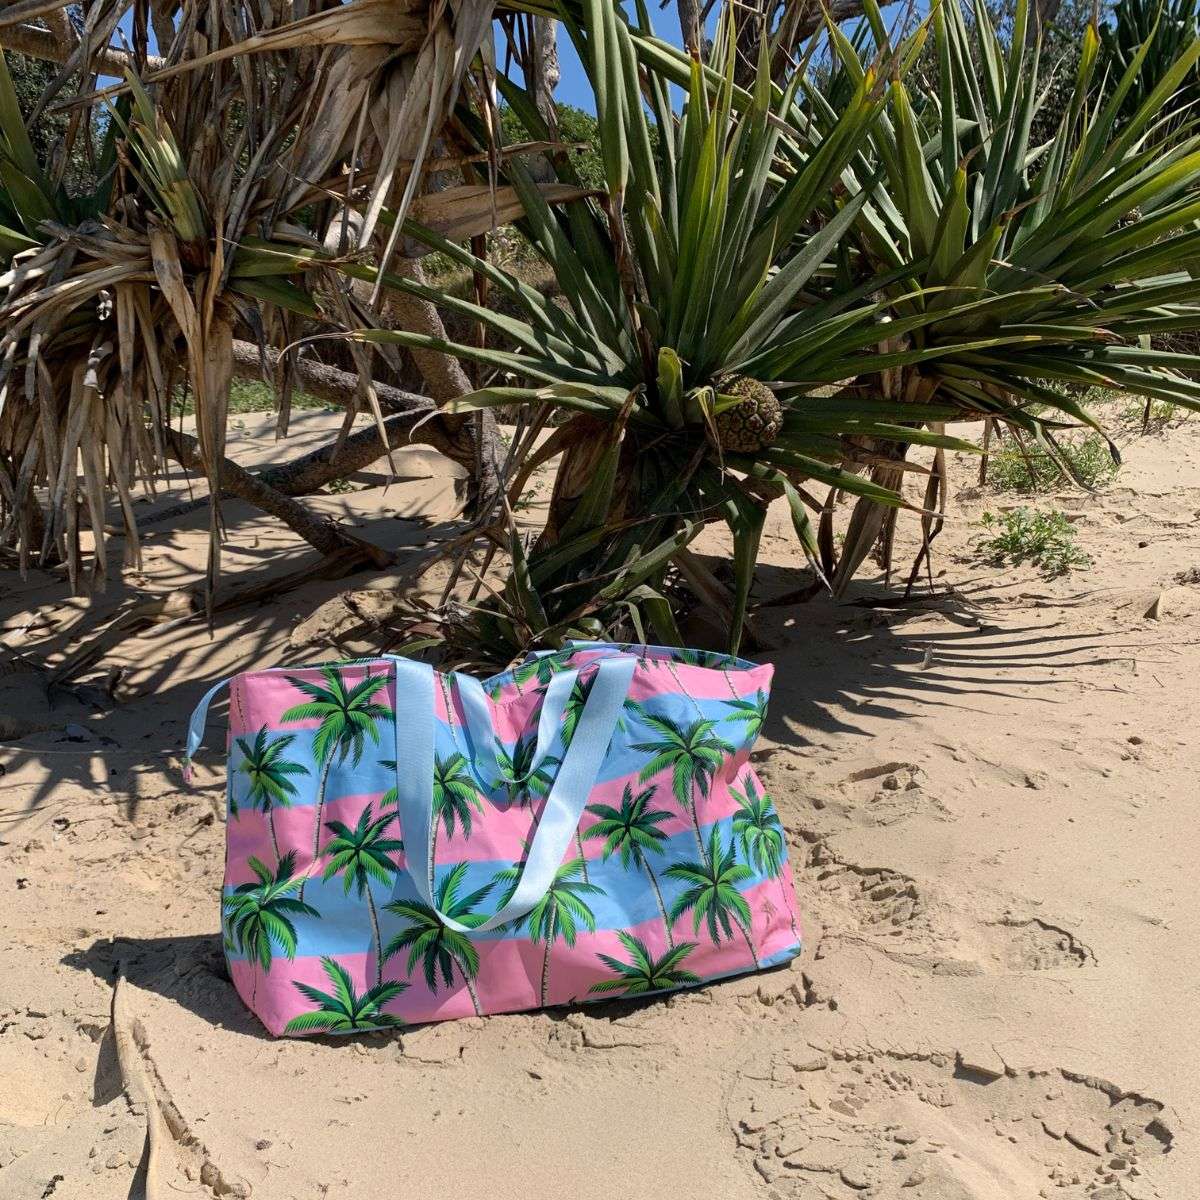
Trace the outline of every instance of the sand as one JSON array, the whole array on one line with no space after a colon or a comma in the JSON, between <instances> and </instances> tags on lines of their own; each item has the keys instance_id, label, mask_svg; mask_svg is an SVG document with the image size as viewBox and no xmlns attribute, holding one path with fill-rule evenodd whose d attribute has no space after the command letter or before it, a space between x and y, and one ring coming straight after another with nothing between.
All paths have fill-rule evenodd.
<instances>
[{"instance_id":1,"label":"sand","mask_svg":"<svg viewBox=\"0 0 1200 1200\"><path fill-rule=\"evenodd\" d=\"M194 791L178 773L186 717L206 682L234 670L338 656L371 647L392 573L321 584L221 617L211 641L201 624L151 629L112 648L50 704L45 675L75 648L87 609L49 572L0 580L0 707L6 738L0 742L0 1198L105 1200L145 1194L148 1169L158 1196L252 1196L263 1200L715 1196L728 1200L1012 1200L1036 1196L1184 1200L1198 1194L1200 907L1197 903L1197 700L1200 695L1200 424L1128 444L1126 468L1103 493L1041 497L1070 513L1094 568L1050 582L1033 570L985 567L969 552L981 511L1017 500L973 491L971 462L955 463L955 521L936 545L936 592L903 605L868 580L846 602L764 608L759 623L778 671L768 724L755 758L785 822L805 927L805 954L791 967L654 1002L471 1020L349 1040L271 1041L242 1006L226 979L217 929L223 838L221 736L211 736ZM315 501L385 544L420 549L451 517L454 486L432 454L404 451L399 483L368 472L351 491ZM143 573L115 580L90 615L116 612L134 592L189 585L203 556L206 516L149 527ZM306 561L295 539L239 504L229 504L228 576L258 580ZM764 544L763 595L783 594L803 583L785 511L772 512ZM268 417L242 417L230 453L250 463L272 455ZM321 438L335 417L302 413L293 450ZM333 599L348 587L374 591L352 607ZM183 480L145 511L186 496Z\"/></svg>"}]
</instances>

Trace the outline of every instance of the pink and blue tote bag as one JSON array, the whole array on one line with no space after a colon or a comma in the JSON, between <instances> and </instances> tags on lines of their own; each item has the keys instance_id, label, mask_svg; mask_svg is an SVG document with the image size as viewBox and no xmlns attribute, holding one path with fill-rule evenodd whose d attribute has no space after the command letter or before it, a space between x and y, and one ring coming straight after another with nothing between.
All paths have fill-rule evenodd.
<instances>
[{"instance_id":1,"label":"pink and blue tote bag","mask_svg":"<svg viewBox=\"0 0 1200 1200\"><path fill-rule=\"evenodd\" d=\"M748 760L764 717L773 668L719 655L664 648L575 643L483 682L399 657L239 674L230 683L227 851L222 903L224 946L236 991L273 1035L339 1033L669 991L783 963L800 952L793 886L780 819ZM193 714L188 736L188 763L201 745L207 707L224 683L210 689Z\"/></svg>"}]
</instances>

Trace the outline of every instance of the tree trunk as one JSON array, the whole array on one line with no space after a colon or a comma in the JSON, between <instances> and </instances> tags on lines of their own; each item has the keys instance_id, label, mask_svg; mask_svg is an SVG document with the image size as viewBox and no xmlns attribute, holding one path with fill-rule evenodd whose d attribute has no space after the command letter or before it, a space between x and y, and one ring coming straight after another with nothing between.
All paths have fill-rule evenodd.
<instances>
[{"instance_id":1,"label":"tree trunk","mask_svg":"<svg viewBox=\"0 0 1200 1200\"><path fill-rule=\"evenodd\" d=\"M756 76L761 43L768 34L765 28L764 0L743 0L743 4L735 8L737 29L736 39L737 51L735 66L735 82L742 87L750 88Z\"/></svg>"},{"instance_id":2,"label":"tree trunk","mask_svg":"<svg viewBox=\"0 0 1200 1200\"><path fill-rule=\"evenodd\" d=\"M498 481L504 456L493 412L487 410L471 416L442 417L449 432L457 436L466 424L473 426L478 458L472 477L475 488L468 498L479 518L491 511L499 497ZM474 390L458 360L438 351L411 349L409 353L424 378L431 397L439 404L458 398ZM435 307L427 301L397 292L388 292L388 311L391 320L403 328L437 338L446 339L446 332ZM411 259L397 258L392 266L397 273L416 282L424 283L419 263Z\"/></svg>"},{"instance_id":3,"label":"tree trunk","mask_svg":"<svg viewBox=\"0 0 1200 1200\"><path fill-rule=\"evenodd\" d=\"M247 475L287 499L313 494L332 481L345 478L369 466L384 456L388 450L412 443L409 432L418 417L403 414L385 419L386 446L374 424L346 438L335 455L336 440L283 464ZM474 468L475 451L472 441L456 443L438 433L429 436L436 423L431 421L424 425L417 440L435 447L470 470ZM171 520L204 507L209 503L207 497L181 503L143 517L138 523L139 529ZM257 504L242 488L236 492L227 487L221 493L221 499L242 498Z\"/></svg>"},{"instance_id":4,"label":"tree trunk","mask_svg":"<svg viewBox=\"0 0 1200 1200\"><path fill-rule=\"evenodd\" d=\"M13 51L46 61L62 64L74 53L76 46L52 32L27 23L21 23L0 28L0 45ZM89 60L90 66L102 74L122 78L127 70L139 69L132 56L121 49L107 47L94 52ZM146 70L152 72L164 68L167 62L161 57L147 55Z\"/></svg>"},{"instance_id":5,"label":"tree trunk","mask_svg":"<svg viewBox=\"0 0 1200 1200\"><path fill-rule=\"evenodd\" d=\"M824 6L812 0L806 3L790 3L785 8L773 38L774 48L771 65L772 77L777 84L782 84L787 78L795 60L802 52L802 44L822 27L827 12L835 24L860 16L864 8L862 0L830 0Z\"/></svg>"},{"instance_id":6,"label":"tree trunk","mask_svg":"<svg viewBox=\"0 0 1200 1200\"><path fill-rule=\"evenodd\" d=\"M376 953L376 986L382 986L382 944L377 912L368 883L366 889L366 897L368 905Z\"/></svg>"},{"instance_id":7,"label":"tree trunk","mask_svg":"<svg viewBox=\"0 0 1200 1200\"><path fill-rule=\"evenodd\" d=\"M575 840L581 867L581 875L582 881L586 884L590 883L586 859L581 834L577 828L575 834Z\"/></svg>"},{"instance_id":8,"label":"tree trunk","mask_svg":"<svg viewBox=\"0 0 1200 1200\"><path fill-rule=\"evenodd\" d=\"M309 495L333 481L346 478L382 459L389 450L411 444L410 433L415 420L407 414L384 419L385 442L380 436L378 428L373 424L345 438L340 449L332 442L286 463L267 468L257 474L257 478L282 494L291 497ZM421 439L432 445L441 440L449 447L454 446L446 439L425 438L422 431ZM466 444L462 454L474 457L474 448ZM461 460L458 454L447 454L451 457ZM444 445L437 445L438 450L446 451Z\"/></svg>"},{"instance_id":9,"label":"tree trunk","mask_svg":"<svg viewBox=\"0 0 1200 1200\"><path fill-rule=\"evenodd\" d=\"M681 35L684 46L693 57L703 59L702 33L700 24L701 6L698 0L679 0L678 9Z\"/></svg>"},{"instance_id":10,"label":"tree trunk","mask_svg":"<svg viewBox=\"0 0 1200 1200\"><path fill-rule=\"evenodd\" d=\"M1061 5L1061 0L1035 0L1026 31L1026 43L1031 46L1040 34L1044 40L1047 29L1054 24L1056 18Z\"/></svg>"},{"instance_id":11,"label":"tree trunk","mask_svg":"<svg viewBox=\"0 0 1200 1200\"><path fill-rule=\"evenodd\" d=\"M437 836L438 815L435 810L432 814L432 821L430 835L428 871L428 884L430 897L436 900L435 881L436 864L435 860Z\"/></svg>"},{"instance_id":12,"label":"tree trunk","mask_svg":"<svg viewBox=\"0 0 1200 1200\"><path fill-rule=\"evenodd\" d=\"M502 451L494 420L484 421L485 444L480 444L475 420L465 417L433 416L437 409L431 399L377 381L374 385L382 412L392 414L396 419L384 422L389 434L389 448L410 443L427 444L466 469L472 477L477 470L484 472L474 485L479 497L498 495L500 487L499 473ZM294 380L301 390L329 403L347 407L358 394L358 375L312 360L300 359L294 366ZM259 348L248 342L234 342L234 376L264 382L263 366L274 368L279 354L269 350L260 358ZM372 445L379 447L376 459L386 453L376 430L364 430L347 438L338 457L338 463L352 461L351 456L365 456ZM307 460L331 461L331 446L277 469L282 472L297 469ZM288 490L290 496L304 493ZM331 474L329 478L345 477Z\"/></svg>"},{"instance_id":13,"label":"tree trunk","mask_svg":"<svg viewBox=\"0 0 1200 1200\"><path fill-rule=\"evenodd\" d=\"M533 97L536 109L546 123L551 141L560 137L554 94L561 76L557 48L557 23L551 18L535 17L531 20L532 36L531 43L527 48L528 61L524 65L528 87ZM523 158L531 176L538 183L553 183L558 177L554 161L562 157L561 152L555 154L549 153L530 155Z\"/></svg>"},{"instance_id":14,"label":"tree trunk","mask_svg":"<svg viewBox=\"0 0 1200 1200\"><path fill-rule=\"evenodd\" d=\"M533 61L531 65L531 87L538 110L549 126L552 138L556 136L557 118L554 102L554 93L558 85L561 75L557 47L557 23L551 18L535 17L533 21Z\"/></svg>"},{"instance_id":15,"label":"tree trunk","mask_svg":"<svg viewBox=\"0 0 1200 1200\"><path fill-rule=\"evenodd\" d=\"M471 999L475 1014L478 1016L483 1016L477 993L471 978L461 961L458 964L460 972L463 977L465 986Z\"/></svg>"},{"instance_id":16,"label":"tree trunk","mask_svg":"<svg viewBox=\"0 0 1200 1200\"><path fill-rule=\"evenodd\" d=\"M219 473L224 491L276 517L322 554L331 556L351 554L369 559L378 567L386 566L391 560L391 554L338 528L334 522L318 516L294 499L283 494L226 457L219 461ZM171 456L181 465L190 470L205 471L197 439L175 429L164 429L166 445Z\"/></svg>"},{"instance_id":17,"label":"tree trunk","mask_svg":"<svg viewBox=\"0 0 1200 1200\"><path fill-rule=\"evenodd\" d=\"M540 996L541 1006L545 1007L548 1002L548 992L550 961L550 956L554 938L548 937L546 941L541 979Z\"/></svg>"},{"instance_id":18,"label":"tree trunk","mask_svg":"<svg viewBox=\"0 0 1200 1200\"><path fill-rule=\"evenodd\" d=\"M443 416L439 418L450 437L466 436L474 441L475 459L471 467L465 498L473 516L482 522L494 511L501 494L500 472L504 456L493 413L488 410L465 416ZM439 351L410 348L409 354L425 381L430 397L439 405L458 398L474 390L459 360ZM384 324L446 341L446 331L435 306L427 300L389 289L383 307ZM395 255L388 265L397 275L422 284L426 281L417 260ZM356 297L369 304L373 288L364 281L354 281L351 285ZM343 232L340 218L327 231L326 244L337 249ZM362 216L356 212L350 212L351 223L361 236Z\"/></svg>"},{"instance_id":19,"label":"tree trunk","mask_svg":"<svg viewBox=\"0 0 1200 1200\"><path fill-rule=\"evenodd\" d=\"M638 850L637 855L639 863L647 875L654 893L664 926L668 949L674 950L673 933L659 885L653 871L644 855Z\"/></svg>"},{"instance_id":20,"label":"tree trunk","mask_svg":"<svg viewBox=\"0 0 1200 1200\"><path fill-rule=\"evenodd\" d=\"M556 471L554 484L547 510L546 521L536 543L536 550L546 549L556 544L565 525L596 476L600 463L608 452L614 435L614 426L591 416L572 423L578 432L563 453ZM620 474L613 489L614 509L624 494L623 484L628 482L628 476Z\"/></svg>"},{"instance_id":21,"label":"tree trunk","mask_svg":"<svg viewBox=\"0 0 1200 1200\"><path fill-rule=\"evenodd\" d=\"M689 808L694 830L694 834L696 839L700 855L700 861L705 864L709 863L708 855L703 840L700 829L694 795L693 796Z\"/></svg>"},{"instance_id":22,"label":"tree trunk","mask_svg":"<svg viewBox=\"0 0 1200 1200\"><path fill-rule=\"evenodd\" d=\"M268 821L270 834L274 852L276 856L276 863L277 869L281 858L274 819L274 808L272 808L268 815Z\"/></svg>"},{"instance_id":23,"label":"tree trunk","mask_svg":"<svg viewBox=\"0 0 1200 1200\"><path fill-rule=\"evenodd\" d=\"M296 358L291 365L294 381L299 390L329 403L345 407L357 396L359 380L356 374L311 358ZM260 348L252 342L236 339L233 343L233 373L235 377L262 382L274 388L272 373L279 365L280 353L272 348ZM425 417L433 411L434 405L430 398L384 383L374 382L381 409L386 413L410 413Z\"/></svg>"},{"instance_id":24,"label":"tree trunk","mask_svg":"<svg viewBox=\"0 0 1200 1200\"><path fill-rule=\"evenodd\" d=\"M321 825L327 780L332 763L333 754L331 750L323 765L319 782L315 812L314 843L312 866L316 867L319 857L319 846ZM298 892L298 899L303 902L305 888L308 881L307 875Z\"/></svg>"}]
</instances>

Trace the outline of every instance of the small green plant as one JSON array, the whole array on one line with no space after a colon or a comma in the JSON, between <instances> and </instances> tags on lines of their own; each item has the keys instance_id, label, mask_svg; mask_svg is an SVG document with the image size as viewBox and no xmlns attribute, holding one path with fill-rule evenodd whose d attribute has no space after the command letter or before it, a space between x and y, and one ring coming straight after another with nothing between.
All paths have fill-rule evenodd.
<instances>
[{"instance_id":1,"label":"small green plant","mask_svg":"<svg viewBox=\"0 0 1200 1200\"><path fill-rule=\"evenodd\" d=\"M275 411L278 406L275 390L259 380L236 379L231 382L228 411L230 415ZM307 409L331 409L330 405L306 393L295 391L292 396L292 408L296 410ZM179 392L177 402L180 406L177 411L184 415L194 415L194 399L191 393Z\"/></svg>"},{"instance_id":2,"label":"small green plant","mask_svg":"<svg viewBox=\"0 0 1200 1200\"><path fill-rule=\"evenodd\" d=\"M1057 510L1041 511L1022 506L1001 514L983 513L982 523L988 535L978 540L977 549L985 561L997 566L1029 562L1036 566L1049 578L1091 565L1091 558L1076 544L1074 528L1063 513Z\"/></svg>"},{"instance_id":3,"label":"small green plant","mask_svg":"<svg viewBox=\"0 0 1200 1200\"><path fill-rule=\"evenodd\" d=\"M341 478L330 481L326 486L326 490L332 494L343 494L353 492L359 489L348 479Z\"/></svg>"},{"instance_id":4,"label":"small green plant","mask_svg":"<svg viewBox=\"0 0 1200 1200\"><path fill-rule=\"evenodd\" d=\"M1174 422L1188 416L1187 412L1177 405L1167 401L1157 400L1145 400L1134 398L1120 411L1119 418L1122 425L1135 429L1140 433L1156 433L1161 432Z\"/></svg>"},{"instance_id":5,"label":"small green plant","mask_svg":"<svg viewBox=\"0 0 1200 1200\"><path fill-rule=\"evenodd\" d=\"M1071 481L1052 458L1038 447L1022 449L1013 439L1009 439L989 458L987 480L993 490L1031 493L1048 489ZM1110 454L1106 440L1099 433L1091 432L1084 436L1060 440L1058 444L1061 455L1073 472L1075 481L1089 488L1096 488L1111 480L1119 468Z\"/></svg>"}]
</instances>

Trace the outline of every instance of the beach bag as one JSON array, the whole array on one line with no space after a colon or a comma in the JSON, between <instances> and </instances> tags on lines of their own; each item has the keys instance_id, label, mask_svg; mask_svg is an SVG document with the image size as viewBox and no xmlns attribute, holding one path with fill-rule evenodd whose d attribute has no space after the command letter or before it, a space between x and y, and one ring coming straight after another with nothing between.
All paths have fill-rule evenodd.
<instances>
[{"instance_id":1,"label":"beach bag","mask_svg":"<svg viewBox=\"0 0 1200 1200\"><path fill-rule=\"evenodd\" d=\"M726 656L658 647L573 643L484 681L395 656L244 673L213 687L190 720L186 769L201 743L208 705L226 682L230 688L227 845L222 904L223 941L232 982L246 1004L273 1035L338 1033L664 992L783 963L801 950L782 824L748 760L764 718L773 668Z\"/></svg>"}]
</instances>

